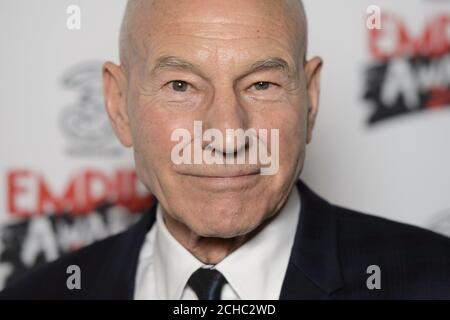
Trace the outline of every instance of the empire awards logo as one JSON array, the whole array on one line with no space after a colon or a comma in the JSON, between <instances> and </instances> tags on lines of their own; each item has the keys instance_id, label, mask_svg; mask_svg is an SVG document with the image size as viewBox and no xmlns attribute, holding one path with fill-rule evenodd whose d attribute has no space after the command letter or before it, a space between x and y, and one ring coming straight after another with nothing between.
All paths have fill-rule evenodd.
<instances>
[{"instance_id":1,"label":"empire awards logo","mask_svg":"<svg viewBox=\"0 0 450 320\"><path fill-rule=\"evenodd\" d=\"M383 29L369 29L369 48L374 61L366 70L366 78L364 99L370 102L373 109L367 121L369 126L391 118L427 110L439 109L450 106L450 40L448 31L450 26L450 14L442 13L428 17L424 26L420 32L413 32L403 19L391 12L383 12L382 19Z\"/></svg>"},{"instance_id":2,"label":"empire awards logo","mask_svg":"<svg viewBox=\"0 0 450 320\"><path fill-rule=\"evenodd\" d=\"M64 135L68 139L69 144L66 150L70 155L83 156L115 155L121 152L110 125L104 105L102 90L102 81L101 76L102 64L99 62L90 62L77 65L66 72L62 78L62 85L67 89L77 92L77 100L66 106L61 113L59 120L60 127Z\"/></svg>"}]
</instances>

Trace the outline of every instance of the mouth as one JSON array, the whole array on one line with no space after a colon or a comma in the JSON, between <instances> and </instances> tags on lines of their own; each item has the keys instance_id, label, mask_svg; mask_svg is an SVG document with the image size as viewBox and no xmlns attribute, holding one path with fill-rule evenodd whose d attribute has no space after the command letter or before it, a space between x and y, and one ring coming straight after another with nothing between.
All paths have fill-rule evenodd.
<instances>
[{"instance_id":1,"label":"mouth","mask_svg":"<svg viewBox=\"0 0 450 320\"><path fill-rule=\"evenodd\" d=\"M186 174L184 175L201 178L216 179L227 179L240 178L244 177L249 176L259 175L259 171L256 173L247 173L243 174L239 173L228 173L208 174Z\"/></svg>"},{"instance_id":2,"label":"mouth","mask_svg":"<svg viewBox=\"0 0 450 320\"><path fill-rule=\"evenodd\" d=\"M221 170L217 170L198 172L187 172L181 174L191 179L189 180L205 189L215 189L220 190L248 188L256 184L257 180L260 176L260 168L240 169L239 168L233 169L227 169Z\"/></svg>"}]
</instances>

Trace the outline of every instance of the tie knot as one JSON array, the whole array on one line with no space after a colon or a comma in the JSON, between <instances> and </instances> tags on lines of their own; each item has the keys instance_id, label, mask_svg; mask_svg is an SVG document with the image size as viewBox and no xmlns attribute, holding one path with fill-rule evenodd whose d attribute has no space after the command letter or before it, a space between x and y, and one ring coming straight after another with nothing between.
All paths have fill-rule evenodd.
<instances>
[{"instance_id":1,"label":"tie knot","mask_svg":"<svg viewBox=\"0 0 450 320\"><path fill-rule=\"evenodd\" d=\"M203 268L199 268L192 274L188 282L188 284L196 294L199 300L220 300L222 288L226 281L225 277L218 271L214 269Z\"/></svg>"}]
</instances>

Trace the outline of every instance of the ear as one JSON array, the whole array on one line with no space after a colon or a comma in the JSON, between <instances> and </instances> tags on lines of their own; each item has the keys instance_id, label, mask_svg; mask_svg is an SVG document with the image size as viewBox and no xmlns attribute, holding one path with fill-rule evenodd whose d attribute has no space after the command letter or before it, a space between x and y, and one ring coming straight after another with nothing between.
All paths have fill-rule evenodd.
<instances>
[{"instance_id":1,"label":"ear","mask_svg":"<svg viewBox=\"0 0 450 320\"><path fill-rule=\"evenodd\" d=\"M132 138L127 109L127 81L123 70L121 67L110 62L106 62L103 66L102 74L103 78L103 89L105 105L111 124L116 135L122 144L126 147L132 147Z\"/></svg>"},{"instance_id":2,"label":"ear","mask_svg":"<svg viewBox=\"0 0 450 320\"><path fill-rule=\"evenodd\" d=\"M308 112L307 135L307 139L306 143L309 144L312 139L312 133L317 115L319 106L320 86L320 79L321 71L323 63L321 57L314 57L305 63L304 70L305 70L306 82L308 98Z\"/></svg>"}]
</instances>

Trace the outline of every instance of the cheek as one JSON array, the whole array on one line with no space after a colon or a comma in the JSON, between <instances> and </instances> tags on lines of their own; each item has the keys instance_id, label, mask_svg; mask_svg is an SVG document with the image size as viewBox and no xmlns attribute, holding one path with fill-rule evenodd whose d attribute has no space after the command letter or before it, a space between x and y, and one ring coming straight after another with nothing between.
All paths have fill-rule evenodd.
<instances>
[{"instance_id":1,"label":"cheek","mask_svg":"<svg viewBox=\"0 0 450 320\"><path fill-rule=\"evenodd\" d=\"M302 111L304 108L300 106L296 107L289 105L280 106L281 105L271 110L265 110L265 112L255 117L255 124L257 128L263 128L268 129L268 137L270 137L270 129L277 129L279 133L279 150L280 154L286 153L289 150L295 149L296 146L300 146L306 131L306 115ZM269 141L269 146L276 142L277 141Z\"/></svg>"},{"instance_id":2,"label":"cheek","mask_svg":"<svg viewBox=\"0 0 450 320\"><path fill-rule=\"evenodd\" d=\"M284 140L288 143L292 144L292 146L301 146L305 143L307 128L307 103L305 97L300 97L290 108L286 108L286 112L280 112L281 118L282 123L280 125L283 131L283 134L280 133L280 137L282 134Z\"/></svg>"},{"instance_id":3,"label":"cheek","mask_svg":"<svg viewBox=\"0 0 450 320\"><path fill-rule=\"evenodd\" d=\"M281 105L266 109L264 113L259 115L256 122L258 127L268 129L268 138L271 138L270 129L278 129L278 140L269 139L268 143L269 151L274 158L278 156L279 162L278 174L273 178L272 182L277 181L283 184L287 182L293 176L299 165L301 166L302 162L306 137L306 117L301 103L297 103L298 107L293 107L296 105ZM278 148L274 147L277 142ZM273 185L279 186L278 182Z\"/></svg>"},{"instance_id":4,"label":"cheek","mask_svg":"<svg viewBox=\"0 0 450 320\"><path fill-rule=\"evenodd\" d=\"M294 112L287 118L283 122L280 126L280 143L284 144L283 148L288 150L288 152L301 147L303 143L306 136L307 129L305 116L299 112ZM285 153L280 148L280 154L281 152Z\"/></svg>"},{"instance_id":5,"label":"cheek","mask_svg":"<svg viewBox=\"0 0 450 320\"><path fill-rule=\"evenodd\" d=\"M191 121L185 116L181 116L168 111L164 108L156 104L152 105L147 104L136 107L132 121L132 129L133 141L135 150L146 163L157 163L159 169L163 170L171 164L171 153L172 149L177 142L171 140L172 133L177 129L182 128L191 129L193 121Z\"/></svg>"}]
</instances>

